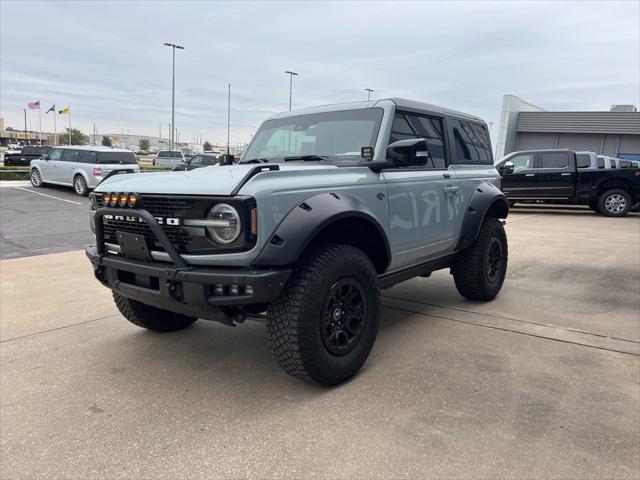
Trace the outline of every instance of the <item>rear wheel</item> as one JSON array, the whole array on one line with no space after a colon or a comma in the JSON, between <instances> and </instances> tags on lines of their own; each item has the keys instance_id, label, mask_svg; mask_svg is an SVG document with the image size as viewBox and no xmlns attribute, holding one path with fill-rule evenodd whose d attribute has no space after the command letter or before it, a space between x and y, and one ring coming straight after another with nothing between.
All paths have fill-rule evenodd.
<instances>
[{"instance_id":1,"label":"rear wheel","mask_svg":"<svg viewBox=\"0 0 640 480\"><path fill-rule=\"evenodd\" d=\"M81 175L76 175L73 182L74 188L75 193L81 196L86 196L88 193L88 187L86 182L83 176Z\"/></svg>"},{"instance_id":2,"label":"rear wheel","mask_svg":"<svg viewBox=\"0 0 640 480\"><path fill-rule=\"evenodd\" d=\"M290 375L326 386L336 385L353 376L361 367L369 355L378 331L379 319L379 298L376 272L369 258L360 250L352 246L332 244L322 244L312 248L300 259L280 297L268 306L267 321L267 334L268 346L282 368Z\"/></svg>"},{"instance_id":3,"label":"rear wheel","mask_svg":"<svg viewBox=\"0 0 640 480\"><path fill-rule=\"evenodd\" d=\"M40 172L36 169L35 168L31 170L30 180L32 185L37 188L42 186L43 184Z\"/></svg>"},{"instance_id":4,"label":"rear wheel","mask_svg":"<svg viewBox=\"0 0 640 480\"><path fill-rule=\"evenodd\" d=\"M486 217L481 227L475 242L465 250L458 254L454 261L452 268L455 284L460 294L469 299L485 301L495 298L500 291L506 275L508 256L507 238L502 224L496 217Z\"/></svg>"},{"instance_id":5,"label":"rear wheel","mask_svg":"<svg viewBox=\"0 0 640 480\"><path fill-rule=\"evenodd\" d=\"M631 207L631 200L630 196L626 191L619 189L612 189L607 191L599 197L598 204L599 211L606 216L615 217L623 217L628 213Z\"/></svg>"},{"instance_id":6,"label":"rear wheel","mask_svg":"<svg viewBox=\"0 0 640 480\"><path fill-rule=\"evenodd\" d=\"M182 329L187 327L197 320L197 318L186 316L172 312L156 308L128 298L113 292L113 297L116 305L121 314L129 321L139 327L159 332L170 332Z\"/></svg>"}]
</instances>

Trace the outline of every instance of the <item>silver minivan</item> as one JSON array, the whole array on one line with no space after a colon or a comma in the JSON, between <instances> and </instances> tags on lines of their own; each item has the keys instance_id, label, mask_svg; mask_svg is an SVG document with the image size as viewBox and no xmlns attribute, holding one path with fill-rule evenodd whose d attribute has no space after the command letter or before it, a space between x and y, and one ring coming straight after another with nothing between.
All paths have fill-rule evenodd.
<instances>
[{"instance_id":1,"label":"silver minivan","mask_svg":"<svg viewBox=\"0 0 640 480\"><path fill-rule=\"evenodd\" d=\"M139 173L140 169L137 158L133 152L128 150L96 146L63 146L55 148L44 157L40 159L35 159L30 162L30 177L32 185L38 188L44 184L72 186L77 194L83 196L87 195L89 191L96 187L105 177L115 171L126 173Z\"/></svg>"}]
</instances>

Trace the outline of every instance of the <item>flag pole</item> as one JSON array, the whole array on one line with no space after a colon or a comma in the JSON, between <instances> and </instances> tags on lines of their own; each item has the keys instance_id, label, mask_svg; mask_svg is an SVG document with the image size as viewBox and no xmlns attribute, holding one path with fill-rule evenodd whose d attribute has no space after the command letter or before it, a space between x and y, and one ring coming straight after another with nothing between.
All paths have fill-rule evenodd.
<instances>
[{"instance_id":1,"label":"flag pole","mask_svg":"<svg viewBox=\"0 0 640 480\"><path fill-rule=\"evenodd\" d=\"M53 115L54 121L54 145L58 146L57 127L57 112L54 103L53 113L55 114Z\"/></svg>"},{"instance_id":2,"label":"flag pole","mask_svg":"<svg viewBox=\"0 0 640 480\"><path fill-rule=\"evenodd\" d=\"M227 131L227 155L231 155L230 148L230 98L231 86L229 82L228 87L228 100Z\"/></svg>"},{"instance_id":3,"label":"flag pole","mask_svg":"<svg viewBox=\"0 0 640 480\"><path fill-rule=\"evenodd\" d=\"M71 145L71 119L70 108L70 104L68 107L68 121L69 123L68 144Z\"/></svg>"},{"instance_id":4,"label":"flag pole","mask_svg":"<svg viewBox=\"0 0 640 480\"><path fill-rule=\"evenodd\" d=\"M41 107L39 104L39 141L39 145L42 145L42 132L41 113Z\"/></svg>"}]
</instances>

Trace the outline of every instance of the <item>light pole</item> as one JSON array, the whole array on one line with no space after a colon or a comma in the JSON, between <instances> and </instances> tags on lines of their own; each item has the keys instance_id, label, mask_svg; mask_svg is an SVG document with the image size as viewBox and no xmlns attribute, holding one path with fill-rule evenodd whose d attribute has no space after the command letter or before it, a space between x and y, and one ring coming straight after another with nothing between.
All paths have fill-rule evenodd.
<instances>
[{"instance_id":1,"label":"light pole","mask_svg":"<svg viewBox=\"0 0 640 480\"><path fill-rule=\"evenodd\" d=\"M176 48L181 50L185 47L170 43L165 43L162 45L167 46L172 48L172 111L171 124L173 128L171 129L170 148L171 149L175 139L174 133L175 123L175 61L175 52Z\"/></svg>"},{"instance_id":2,"label":"light pole","mask_svg":"<svg viewBox=\"0 0 640 480\"><path fill-rule=\"evenodd\" d=\"M290 75L290 91L289 106L289 110L293 109L292 108L292 80L293 76L298 76L299 74L295 72L291 71L287 71L283 72Z\"/></svg>"},{"instance_id":3,"label":"light pole","mask_svg":"<svg viewBox=\"0 0 640 480\"><path fill-rule=\"evenodd\" d=\"M365 91L369 92L368 93L368 94L367 100L369 101L370 100L370 96L373 91L374 93L374 90L369 88L365 88Z\"/></svg>"}]
</instances>

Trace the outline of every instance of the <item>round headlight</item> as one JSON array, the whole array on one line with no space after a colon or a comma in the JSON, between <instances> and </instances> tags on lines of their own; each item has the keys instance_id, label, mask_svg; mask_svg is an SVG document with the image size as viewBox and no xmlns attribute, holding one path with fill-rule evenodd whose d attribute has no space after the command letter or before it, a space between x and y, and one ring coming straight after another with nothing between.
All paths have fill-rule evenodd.
<instances>
[{"instance_id":1,"label":"round headlight","mask_svg":"<svg viewBox=\"0 0 640 480\"><path fill-rule=\"evenodd\" d=\"M216 242L222 244L229 244L236 240L240 234L241 230L241 224L240 217L236 209L227 204L216 204L210 211L208 215L208 219L213 221L211 225L207 229Z\"/></svg>"}]
</instances>

